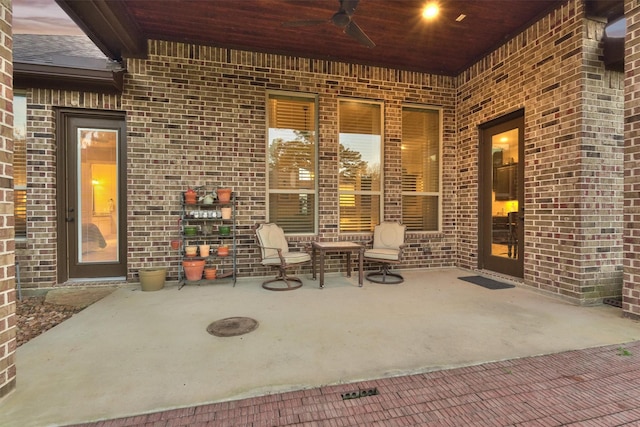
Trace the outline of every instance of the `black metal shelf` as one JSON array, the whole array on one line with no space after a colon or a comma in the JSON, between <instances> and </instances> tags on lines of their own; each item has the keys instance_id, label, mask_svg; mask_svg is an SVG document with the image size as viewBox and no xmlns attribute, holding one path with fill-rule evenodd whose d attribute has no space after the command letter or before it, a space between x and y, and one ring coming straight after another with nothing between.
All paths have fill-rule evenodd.
<instances>
[{"instance_id":1,"label":"black metal shelf","mask_svg":"<svg viewBox=\"0 0 640 427\"><path fill-rule=\"evenodd\" d=\"M220 202L216 200L212 203L202 203L188 204L182 201L181 223L183 228L185 224L198 225L211 224L221 226L230 226L229 235L221 234L217 231L205 232L199 230L193 235L187 235L181 229L182 249L182 260L205 260L205 268L214 267L220 271L225 271L222 276L218 275L215 279L187 280L182 263L179 268L179 289L188 284L199 284L213 283L225 279L231 279L235 287L237 271L237 248L236 225L236 213L237 205L235 193L232 192L230 202ZM207 244L211 246L211 253L208 257L194 256L186 256L184 247L192 245L196 246L202 244ZM226 207L231 208L231 218L213 217L208 217L213 209L218 210ZM222 245L229 245L229 255L217 255L217 247ZM201 212L208 215L204 218L195 216L190 213L194 211Z\"/></svg>"}]
</instances>

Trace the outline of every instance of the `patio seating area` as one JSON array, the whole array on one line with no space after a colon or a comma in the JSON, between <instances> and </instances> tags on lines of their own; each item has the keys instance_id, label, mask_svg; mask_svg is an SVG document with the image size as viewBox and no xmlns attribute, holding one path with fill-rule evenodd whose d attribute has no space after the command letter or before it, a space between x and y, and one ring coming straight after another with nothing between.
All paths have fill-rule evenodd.
<instances>
[{"instance_id":1,"label":"patio seating area","mask_svg":"<svg viewBox=\"0 0 640 427\"><path fill-rule=\"evenodd\" d=\"M2 426L64 425L122 417L278 393L444 369L640 340L640 322L622 318L620 309L611 306L579 307L522 287L492 290L457 279L474 273L456 268L430 271L403 270L404 283L393 287L366 282L359 288L357 276L332 275L326 277L324 290L307 275L301 275L305 285L294 292L269 292L261 287L263 278L239 279L235 287L228 282L207 286L186 286L180 290L172 284L157 292L142 292L134 285L121 288L51 330L20 347L17 352L18 385L3 401L0 422ZM213 321L242 315L259 321L257 329L240 336L220 337L209 334L206 329Z\"/></svg>"}]
</instances>

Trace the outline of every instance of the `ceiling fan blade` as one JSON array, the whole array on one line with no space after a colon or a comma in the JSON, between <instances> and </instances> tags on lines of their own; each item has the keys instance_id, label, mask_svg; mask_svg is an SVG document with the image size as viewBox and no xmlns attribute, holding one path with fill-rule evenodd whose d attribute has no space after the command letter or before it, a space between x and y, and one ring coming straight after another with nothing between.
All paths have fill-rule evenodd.
<instances>
[{"instance_id":1,"label":"ceiling fan blade","mask_svg":"<svg viewBox=\"0 0 640 427\"><path fill-rule=\"evenodd\" d=\"M344 27L344 32L348 35L356 40L363 45L369 48L372 48L376 46L375 44L364 32L355 22L352 21Z\"/></svg>"},{"instance_id":2,"label":"ceiling fan blade","mask_svg":"<svg viewBox=\"0 0 640 427\"><path fill-rule=\"evenodd\" d=\"M331 21L325 19L323 20L304 20L292 21L284 22L283 21L282 26L287 27L297 27L312 26L317 25L324 24Z\"/></svg>"},{"instance_id":3,"label":"ceiling fan blade","mask_svg":"<svg viewBox=\"0 0 640 427\"><path fill-rule=\"evenodd\" d=\"M282 27L300 27L313 26L327 23L331 23L339 28L342 28L344 33L345 33L363 45L372 48L376 46L375 44L356 23L352 21L352 16L354 13L360 0L339 0L340 6L339 10L328 20L302 20L283 22Z\"/></svg>"}]
</instances>

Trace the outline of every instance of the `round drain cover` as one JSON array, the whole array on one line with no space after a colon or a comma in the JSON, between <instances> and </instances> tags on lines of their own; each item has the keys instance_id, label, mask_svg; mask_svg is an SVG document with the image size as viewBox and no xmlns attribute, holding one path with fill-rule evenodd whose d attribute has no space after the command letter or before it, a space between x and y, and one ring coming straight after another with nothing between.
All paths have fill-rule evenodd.
<instances>
[{"instance_id":1,"label":"round drain cover","mask_svg":"<svg viewBox=\"0 0 640 427\"><path fill-rule=\"evenodd\" d=\"M257 328L259 324L255 319L244 317L231 317L212 322L207 328L207 332L218 337L228 337L242 335L251 332Z\"/></svg>"}]
</instances>

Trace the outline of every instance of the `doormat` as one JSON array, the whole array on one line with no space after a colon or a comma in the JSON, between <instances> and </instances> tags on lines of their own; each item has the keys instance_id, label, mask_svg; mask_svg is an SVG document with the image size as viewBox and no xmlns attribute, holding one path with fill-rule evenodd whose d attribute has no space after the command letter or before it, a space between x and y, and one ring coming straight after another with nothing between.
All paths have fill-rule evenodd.
<instances>
[{"instance_id":1,"label":"doormat","mask_svg":"<svg viewBox=\"0 0 640 427\"><path fill-rule=\"evenodd\" d=\"M463 280L473 284L475 284L491 290L495 290L513 288L516 286L510 284L504 283L488 278L480 276L468 276L466 277L459 277L460 280Z\"/></svg>"},{"instance_id":2,"label":"doormat","mask_svg":"<svg viewBox=\"0 0 640 427\"><path fill-rule=\"evenodd\" d=\"M251 332L258 328L258 322L254 319L246 317L231 317L212 322L207 328L207 332L215 336L222 337L229 337L241 335Z\"/></svg>"}]
</instances>

